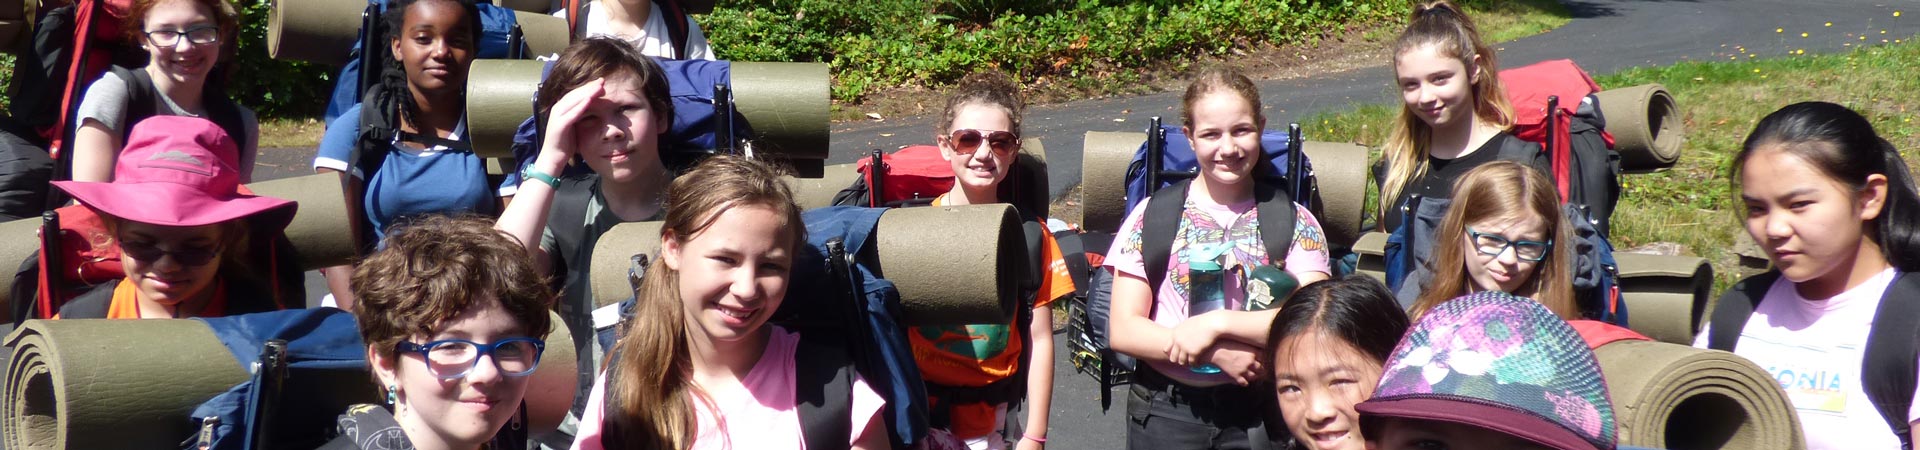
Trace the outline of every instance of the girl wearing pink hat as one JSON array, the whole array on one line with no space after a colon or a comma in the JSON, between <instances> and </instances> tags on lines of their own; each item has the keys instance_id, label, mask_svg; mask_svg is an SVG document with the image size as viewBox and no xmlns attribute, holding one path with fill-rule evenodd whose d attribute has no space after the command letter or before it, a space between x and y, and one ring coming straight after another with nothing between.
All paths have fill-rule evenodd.
<instances>
[{"instance_id":1,"label":"girl wearing pink hat","mask_svg":"<svg viewBox=\"0 0 1920 450\"><path fill-rule=\"evenodd\" d=\"M269 268L285 264L250 264L260 257L281 258L291 254L280 234L296 212L295 202L243 192L236 165L238 146L218 125L203 119L161 115L136 124L117 162L113 182L60 181L53 184L99 215L106 227L105 235L91 238L96 246L118 246L126 276L118 282L105 283L63 305L59 318L164 318L209 317L264 311L304 304L299 277L281 277Z\"/></svg>"}]
</instances>

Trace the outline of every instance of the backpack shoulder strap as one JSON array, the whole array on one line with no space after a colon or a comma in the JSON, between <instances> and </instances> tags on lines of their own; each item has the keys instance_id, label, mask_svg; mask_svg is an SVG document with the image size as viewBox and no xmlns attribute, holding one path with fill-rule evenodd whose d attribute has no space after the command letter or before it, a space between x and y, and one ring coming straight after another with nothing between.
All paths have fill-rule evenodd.
<instances>
[{"instance_id":1,"label":"backpack shoulder strap","mask_svg":"<svg viewBox=\"0 0 1920 450\"><path fill-rule=\"evenodd\" d=\"M132 70L117 65L109 66L109 72L126 83L127 101L124 117L122 118L119 132L123 143L129 137L133 124L154 114L157 108L154 97L156 89L150 76L145 70Z\"/></svg>"},{"instance_id":2,"label":"backpack shoulder strap","mask_svg":"<svg viewBox=\"0 0 1920 450\"><path fill-rule=\"evenodd\" d=\"M1255 191L1257 215L1260 221L1260 234L1269 259L1269 264L1279 267L1283 265L1295 237L1294 233L1298 219L1297 212L1291 195L1284 189L1264 183L1257 183Z\"/></svg>"},{"instance_id":3,"label":"backpack shoulder strap","mask_svg":"<svg viewBox=\"0 0 1920 450\"><path fill-rule=\"evenodd\" d=\"M1882 298L1877 308L1864 351L1862 377L1866 394L1906 449L1912 448L1908 416L1916 386L1916 356L1920 350L1920 342L1916 342L1917 333L1920 329L1920 272L1900 273Z\"/></svg>"},{"instance_id":4,"label":"backpack shoulder strap","mask_svg":"<svg viewBox=\"0 0 1920 450\"><path fill-rule=\"evenodd\" d=\"M807 448L814 449L846 448L853 436L851 421L852 412L853 364L844 347L833 345L829 339L808 338L809 334L802 334L795 354L796 406L801 421L803 438Z\"/></svg>"},{"instance_id":5,"label":"backpack shoulder strap","mask_svg":"<svg viewBox=\"0 0 1920 450\"><path fill-rule=\"evenodd\" d=\"M107 318L115 288L120 283L116 282L103 283L72 299L59 309L60 319L102 319Z\"/></svg>"},{"instance_id":6,"label":"backpack shoulder strap","mask_svg":"<svg viewBox=\"0 0 1920 450\"><path fill-rule=\"evenodd\" d=\"M572 41L576 42L583 38L582 20L580 17L582 12L583 0L564 0L564 10L567 16L568 28Z\"/></svg>"},{"instance_id":7,"label":"backpack shoulder strap","mask_svg":"<svg viewBox=\"0 0 1920 450\"><path fill-rule=\"evenodd\" d=\"M1740 334L1751 315L1765 296L1767 290L1773 285L1780 275L1778 271L1771 271L1741 280L1719 298L1710 320L1711 328L1707 348L1732 352L1737 344Z\"/></svg>"},{"instance_id":8,"label":"backpack shoulder strap","mask_svg":"<svg viewBox=\"0 0 1920 450\"><path fill-rule=\"evenodd\" d=\"M1150 289L1157 292L1158 288L1164 281L1172 251L1171 247L1180 222L1183 218L1187 194L1192 180L1184 180L1156 190L1149 198L1147 208L1143 215L1142 256Z\"/></svg>"},{"instance_id":9,"label":"backpack shoulder strap","mask_svg":"<svg viewBox=\"0 0 1920 450\"><path fill-rule=\"evenodd\" d=\"M598 189L600 178L596 175L588 175L562 178L560 185L555 191L547 228L553 232L556 243L552 256L557 269L570 269L574 253L584 250L586 211L594 191ZM555 277L564 282L565 274L556 270Z\"/></svg>"},{"instance_id":10,"label":"backpack shoulder strap","mask_svg":"<svg viewBox=\"0 0 1920 450\"><path fill-rule=\"evenodd\" d=\"M675 52L674 59L691 59L688 53L690 36L691 32L688 23L688 16L677 0L657 0L653 3L658 6L663 14L662 22L668 27L670 42Z\"/></svg>"}]
</instances>

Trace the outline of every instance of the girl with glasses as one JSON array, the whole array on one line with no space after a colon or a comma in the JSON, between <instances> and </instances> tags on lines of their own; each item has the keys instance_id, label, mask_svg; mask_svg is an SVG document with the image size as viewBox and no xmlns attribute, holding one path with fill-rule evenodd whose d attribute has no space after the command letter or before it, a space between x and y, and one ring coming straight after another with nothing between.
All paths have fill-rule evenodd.
<instances>
[{"instance_id":1,"label":"girl with glasses","mask_svg":"<svg viewBox=\"0 0 1920 450\"><path fill-rule=\"evenodd\" d=\"M1464 174L1453 187L1454 199L1436 230L1430 265L1414 269L1427 272L1426 281L1409 311L1416 319L1441 302L1473 292L1498 291L1534 299L1566 320L1581 319L1574 301L1571 281L1567 278L1574 253L1570 250L1571 228L1562 213L1554 183L1538 171L1515 162L1499 161L1484 164Z\"/></svg>"},{"instance_id":2,"label":"girl with glasses","mask_svg":"<svg viewBox=\"0 0 1920 450\"><path fill-rule=\"evenodd\" d=\"M129 139L128 134L135 123L152 116L181 116L206 118L218 124L238 145L237 175L242 183L250 182L258 141L258 121L253 111L231 100L224 91L224 63L235 55L236 12L225 0L135 0L131 5L127 27L130 39L146 52L149 62L143 67L132 68L116 67L89 85L77 111L78 123L72 135L72 180L108 182L114 175L115 163Z\"/></svg>"},{"instance_id":3,"label":"girl with glasses","mask_svg":"<svg viewBox=\"0 0 1920 450\"><path fill-rule=\"evenodd\" d=\"M60 318L166 318L213 317L304 306L304 286L282 233L297 207L290 201L241 193L235 143L217 124L198 118L161 116L135 124L112 182L58 181L53 184L99 215L107 235L89 237L100 252L118 248L125 278L100 285L66 303L59 311Z\"/></svg>"},{"instance_id":4,"label":"girl with glasses","mask_svg":"<svg viewBox=\"0 0 1920 450\"><path fill-rule=\"evenodd\" d=\"M381 249L358 265L351 286L358 299L354 310L374 375L385 393L388 406L356 405L340 418L342 435L322 449L515 449L527 447L526 425L506 426L521 413L522 400L545 348L542 339L553 327L548 309L554 294L535 269L532 261L517 242L493 229L491 220L474 217L429 216L395 229Z\"/></svg>"}]
</instances>

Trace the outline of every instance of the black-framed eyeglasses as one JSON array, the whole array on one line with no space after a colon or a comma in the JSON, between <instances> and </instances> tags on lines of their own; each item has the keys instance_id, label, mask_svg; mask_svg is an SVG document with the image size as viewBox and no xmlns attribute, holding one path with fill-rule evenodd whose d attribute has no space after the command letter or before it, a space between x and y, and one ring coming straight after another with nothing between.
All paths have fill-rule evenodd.
<instances>
[{"instance_id":1,"label":"black-framed eyeglasses","mask_svg":"<svg viewBox=\"0 0 1920 450\"><path fill-rule=\"evenodd\" d=\"M1467 232L1478 252L1484 255L1497 257L1509 248L1513 249L1517 258L1532 262L1538 262L1544 260L1553 243L1549 240L1545 242L1520 240L1511 240L1502 236L1478 232L1468 227Z\"/></svg>"},{"instance_id":2,"label":"black-framed eyeglasses","mask_svg":"<svg viewBox=\"0 0 1920 450\"><path fill-rule=\"evenodd\" d=\"M950 143L952 153L963 155L972 155L984 143L990 147L994 153L1005 156L1012 153L1019 148L1019 137L1012 132L996 130L956 129L948 136L944 137Z\"/></svg>"},{"instance_id":3,"label":"black-framed eyeglasses","mask_svg":"<svg viewBox=\"0 0 1920 450\"><path fill-rule=\"evenodd\" d=\"M437 340L421 344L403 341L396 345L398 353L417 353L423 355L432 374L439 379L452 379L464 377L474 367L481 356L490 355L496 369L504 375L514 377L527 376L537 369L544 350L544 340L528 337L516 337L485 344L462 339Z\"/></svg>"},{"instance_id":4,"label":"black-framed eyeglasses","mask_svg":"<svg viewBox=\"0 0 1920 450\"><path fill-rule=\"evenodd\" d=\"M177 45L180 38L184 36L188 42L197 45L213 44L219 41L219 28L215 25L204 25L183 30L156 30L144 32L151 44L162 47L171 47Z\"/></svg>"},{"instance_id":5,"label":"black-framed eyeglasses","mask_svg":"<svg viewBox=\"0 0 1920 450\"><path fill-rule=\"evenodd\" d=\"M204 246L175 250L163 250L156 246L149 243L135 242L122 241L118 245L125 256L139 261L150 262L158 262L162 257L172 256L175 262L184 266L196 267L208 264L220 254L221 248L217 246Z\"/></svg>"}]
</instances>

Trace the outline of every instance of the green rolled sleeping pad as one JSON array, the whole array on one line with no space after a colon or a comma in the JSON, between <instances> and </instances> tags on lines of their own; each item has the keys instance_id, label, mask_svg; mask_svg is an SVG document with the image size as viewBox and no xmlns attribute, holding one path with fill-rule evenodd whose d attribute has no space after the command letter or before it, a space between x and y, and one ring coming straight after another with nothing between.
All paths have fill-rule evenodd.
<instances>
[{"instance_id":1,"label":"green rolled sleeping pad","mask_svg":"<svg viewBox=\"0 0 1920 450\"><path fill-rule=\"evenodd\" d=\"M1712 297L1713 270L1706 260L1698 257L1654 255L1614 252L1619 274L1617 286L1629 313L1629 326L1635 331L1659 341L1681 345L1691 345L1712 311L1716 297Z\"/></svg>"},{"instance_id":2,"label":"green rolled sleeping pad","mask_svg":"<svg viewBox=\"0 0 1920 450\"><path fill-rule=\"evenodd\" d=\"M267 44L269 55L275 59L296 60L329 65L343 65L349 60L351 49L358 39L364 12L369 2L363 0L273 0L269 6ZM545 0L509 0L524 39L532 55L556 54L570 44L571 37L565 20L545 13ZM542 5L534 9L519 9L537 2Z\"/></svg>"},{"instance_id":3,"label":"green rolled sleeping pad","mask_svg":"<svg viewBox=\"0 0 1920 450\"><path fill-rule=\"evenodd\" d=\"M1385 246L1389 233L1374 231L1369 231L1361 236L1352 249L1358 256L1356 272L1368 275L1383 283L1386 282Z\"/></svg>"},{"instance_id":4,"label":"green rolled sleeping pad","mask_svg":"<svg viewBox=\"0 0 1920 450\"><path fill-rule=\"evenodd\" d=\"M1084 230L1112 233L1116 231L1128 213L1126 206L1126 179L1128 168L1135 153L1146 138L1146 132L1113 132L1091 131L1085 134L1083 146L1081 182L1081 201L1082 217L1078 218Z\"/></svg>"},{"instance_id":5,"label":"green rolled sleeping pad","mask_svg":"<svg viewBox=\"0 0 1920 450\"><path fill-rule=\"evenodd\" d=\"M10 239L0 239L0 267L9 266L16 268L30 256L35 254L39 248L38 232L42 224L41 218L29 218L0 223L0 236L8 236ZM0 277L0 318L12 321L13 302L21 300L11 298L13 276Z\"/></svg>"},{"instance_id":6,"label":"green rolled sleeping pad","mask_svg":"<svg viewBox=\"0 0 1920 450\"><path fill-rule=\"evenodd\" d=\"M1369 150L1365 146L1349 143L1307 141L1302 143L1302 150L1309 159L1323 206L1316 216L1330 244L1336 247L1350 246L1357 242L1364 231L1362 227L1366 189L1370 179Z\"/></svg>"},{"instance_id":7,"label":"green rolled sleeping pad","mask_svg":"<svg viewBox=\"0 0 1920 450\"><path fill-rule=\"evenodd\" d=\"M1001 274L1018 274L1026 255L1022 225L1009 204L898 208L887 211L879 221L872 246L882 276L894 283L902 296L903 322L909 325L996 323L1011 319L1017 295L1019 277ZM594 250L591 279L597 307L621 302L634 294L627 278L633 255L644 254L653 262L659 253L662 222L638 222L617 225L601 236Z\"/></svg>"},{"instance_id":8,"label":"green rolled sleeping pad","mask_svg":"<svg viewBox=\"0 0 1920 450\"><path fill-rule=\"evenodd\" d=\"M1629 172L1649 172L1672 167L1680 157L1685 140L1684 117L1673 97L1662 85L1656 83L1601 91L1596 94L1606 123L1606 131L1615 138L1615 150L1620 154L1622 170Z\"/></svg>"},{"instance_id":9,"label":"green rolled sleeping pad","mask_svg":"<svg viewBox=\"0 0 1920 450\"><path fill-rule=\"evenodd\" d=\"M850 186L862 176L855 163L826 165L823 170L823 176L818 178L788 177L786 179L795 196L796 203L804 210L832 206L833 197L842 190Z\"/></svg>"},{"instance_id":10,"label":"green rolled sleeping pad","mask_svg":"<svg viewBox=\"0 0 1920 450\"><path fill-rule=\"evenodd\" d=\"M1620 445L1673 449L1802 450L1806 444L1796 412L1782 388L1766 370L1732 353L1661 342L1626 340L1606 344L1593 351L1602 368L1614 406Z\"/></svg>"},{"instance_id":11,"label":"green rolled sleeping pad","mask_svg":"<svg viewBox=\"0 0 1920 450\"><path fill-rule=\"evenodd\" d=\"M153 319L139 320L77 319L69 320L30 320L5 339L12 351L8 360L0 434L6 449L89 449L172 448L196 431L189 414L201 403L249 379L249 371L239 366L228 349L204 322L188 319ZM525 397L533 434L552 431L566 415L577 381L574 347L563 321L549 312L554 328L546 338L546 351L537 372L531 376ZM343 390L337 395L371 403L379 401L370 371L363 385L348 383L329 384L327 388ZM290 388L314 386L289 384Z\"/></svg>"},{"instance_id":12,"label":"green rolled sleeping pad","mask_svg":"<svg viewBox=\"0 0 1920 450\"><path fill-rule=\"evenodd\" d=\"M823 160L828 158L830 86L826 63L757 63L735 62L731 64L731 87L736 108L751 126L755 134L752 145L753 156L783 160ZM470 66L467 101L468 130L473 137L476 153L483 157L511 157L512 138L519 125L534 114L534 97L544 63L531 60L477 60Z\"/></svg>"}]
</instances>

